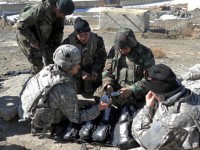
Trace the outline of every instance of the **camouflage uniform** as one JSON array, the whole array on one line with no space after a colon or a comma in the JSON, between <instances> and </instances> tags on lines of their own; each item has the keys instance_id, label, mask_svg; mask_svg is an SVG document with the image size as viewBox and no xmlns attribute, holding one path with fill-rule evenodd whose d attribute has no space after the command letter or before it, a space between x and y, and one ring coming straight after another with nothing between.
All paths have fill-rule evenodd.
<instances>
[{"instance_id":1,"label":"camouflage uniform","mask_svg":"<svg viewBox=\"0 0 200 150\"><path fill-rule=\"evenodd\" d=\"M189 69L189 71L181 78L183 79L182 83L185 87L189 89L195 93L199 95L200 93L200 64L197 64L195 65Z\"/></svg>"},{"instance_id":2,"label":"camouflage uniform","mask_svg":"<svg viewBox=\"0 0 200 150\"><path fill-rule=\"evenodd\" d=\"M132 96L136 98L137 99L144 98L145 93L146 91L143 84L143 76L144 78L143 72L150 67L155 64L154 56L153 55L150 49L146 47L138 42L137 41L137 46L133 48L131 48L131 52L127 56L121 55L120 51L114 46L111 49L107 57L107 58L103 73L102 72L103 83L101 87L97 89L97 90L94 95L100 97L103 93L104 90L107 85L111 85L114 87L114 91L118 90L124 87L130 88L132 92ZM117 102L121 103L124 102L124 99L119 99L115 101L113 101L113 103Z\"/></svg>"},{"instance_id":3,"label":"camouflage uniform","mask_svg":"<svg viewBox=\"0 0 200 150\"><path fill-rule=\"evenodd\" d=\"M73 75L77 73L80 66L81 55L79 50L75 46L69 45L62 45L57 48L53 55L53 60L56 64L51 64L45 67L38 73L30 78L26 83L20 95L21 97L21 104L19 107L19 115L22 121L30 119L32 120L32 133L35 134L35 129L39 129L43 128L43 133L46 133L46 129L54 124L59 123L64 120L64 121L68 120L74 123L82 123L80 122L91 120L97 117L100 113L101 108L105 109L108 105L104 108L102 104L92 106L86 110L79 110L79 106L78 101L76 87L73 79Z\"/></svg>"},{"instance_id":4,"label":"camouflage uniform","mask_svg":"<svg viewBox=\"0 0 200 150\"><path fill-rule=\"evenodd\" d=\"M97 117L100 113L97 105L95 105L89 109L79 111L77 94L72 75L63 71L59 70L57 65L49 65L40 71L36 76L32 77L32 79L34 82L34 78L37 78L37 83L40 85L38 89L33 82L30 85L31 79L26 89L30 92L27 99L25 91L22 95L22 105L20 109L27 113L31 117L33 125L36 127L41 128L45 125L51 126L51 124L58 123L64 118L68 118L72 122L77 123L81 123L82 121L86 121L91 120ZM28 97L36 97L32 106L28 106L32 103L25 100L31 99ZM26 119L27 114L20 112L20 117ZM36 88L30 91L29 87ZM39 91L39 97L38 95L36 91L40 90ZM27 110L28 107L28 112Z\"/></svg>"},{"instance_id":5,"label":"camouflage uniform","mask_svg":"<svg viewBox=\"0 0 200 150\"><path fill-rule=\"evenodd\" d=\"M99 74L98 78L95 82L101 82L101 75L106 59L106 52L104 43L103 38L92 32L89 32L90 36L88 41L86 45L83 45L78 39L75 32L73 32L64 40L62 44L70 44L76 46L80 51L81 49L81 64L80 62L81 68L79 72L76 76L75 79L76 77L77 87L79 91L82 83L81 79L82 71L86 71L86 72L90 73L93 71L98 73ZM96 84L98 83L94 83L94 85ZM91 81L93 82L95 81Z\"/></svg>"},{"instance_id":6,"label":"camouflage uniform","mask_svg":"<svg viewBox=\"0 0 200 150\"><path fill-rule=\"evenodd\" d=\"M42 38L44 45L45 43L46 49L44 50L48 49L47 55L49 63L53 63L52 59L52 55L55 50L61 43L63 36L64 22L64 18L59 18L52 12L51 8L50 3L44 0L43 2L39 4L29 5L25 7L25 8L20 15L17 25L17 31L16 35L17 37L17 41L23 53L27 58L31 64L31 69L34 74L40 71L43 67L42 56L42 52L32 47L31 47L30 43L34 43L38 42L41 43L39 36Z\"/></svg>"},{"instance_id":7,"label":"camouflage uniform","mask_svg":"<svg viewBox=\"0 0 200 150\"><path fill-rule=\"evenodd\" d=\"M199 120L200 112L200 97L196 94L187 89L183 85L181 87L170 92L169 95L164 94L166 98L157 104L154 108L152 107L146 106L142 109L139 112L133 120L132 127L132 135L143 148L151 150L163 149L168 150L192 149L198 147L199 147L200 135L199 136L200 126L200 118Z\"/></svg>"}]
</instances>

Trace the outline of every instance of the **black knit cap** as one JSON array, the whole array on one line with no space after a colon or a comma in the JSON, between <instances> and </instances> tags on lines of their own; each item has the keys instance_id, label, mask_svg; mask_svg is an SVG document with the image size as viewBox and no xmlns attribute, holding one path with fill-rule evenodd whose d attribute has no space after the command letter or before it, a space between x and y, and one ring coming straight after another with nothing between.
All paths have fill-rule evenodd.
<instances>
[{"instance_id":1,"label":"black knit cap","mask_svg":"<svg viewBox=\"0 0 200 150\"><path fill-rule=\"evenodd\" d=\"M89 23L85 20L79 17L77 17L74 23L74 29L76 33L86 32L90 32L91 30L89 26Z\"/></svg>"},{"instance_id":2,"label":"black knit cap","mask_svg":"<svg viewBox=\"0 0 200 150\"><path fill-rule=\"evenodd\" d=\"M66 15L69 15L73 13L75 8L75 6L72 0L58 0L57 3L58 8Z\"/></svg>"},{"instance_id":3,"label":"black knit cap","mask_svg":"<svg viewBox=\"0 0 200 150\"><path fill-rule=\"evenodd\" d=\"M181 85L180 81L178 81L174 72L167 66L163 64L153 65L149 70L148 69L145 73L145 80L146 78L145 84L147 88L148 89L154 92L154 93L161 94L167 93L172 91L180 87Z\"/></svg>"}]
</instances>

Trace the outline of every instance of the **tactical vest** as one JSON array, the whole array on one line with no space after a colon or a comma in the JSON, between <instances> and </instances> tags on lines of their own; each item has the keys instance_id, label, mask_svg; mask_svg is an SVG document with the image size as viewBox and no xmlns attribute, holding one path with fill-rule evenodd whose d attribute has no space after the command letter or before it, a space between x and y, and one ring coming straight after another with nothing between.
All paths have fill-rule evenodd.
<instances>
[{"instance_id":1,"label":"tactical vest","mask_svg":"<svg viewBox=\"0 0 200 150\"><path fill-rule=\"evenodd\" d=\"M83 67L85 67L85 66L93 64L93 61L95 53L97 49L97 41L96 34L91 32L90 31L90 36L86 46L84 46L76 41L76 35L74 33L70 34L68 38L69 38L69 44L76 46L80 51L81 49L81 61L80 65Z\"/></svg>"},{"instance_id":2,"label":"tactical vest","mask_svg":"<svg viewBox=\"0 0 200 150\"><path fill-rule=\"evenodd\" d=\"M20 111L19 114L20 118L22 118L26 120L29 118L30 118L34 117L34 113L37 107L48 107L48 102L46 105L46 99L47 95L52 88L56 85L60 83L66 82L67 83L74 87L76 86L71 82L70 82L68 78L66 77L61 76L59 73L54 70L54 65L50 65L46 67L36 75L32 77L26 82L25 86L20 95L21 97L21 103L22 103L19 109L19 112L21 108L23 111L23 115Z\"/></svg>"},{"instance_id":3,"label":"tactical vest","mask_svg":"<svg viewBox=\"0 0 200 150\"><path fill-rule=\"evenodd\" d=\"M115 75L115 80L118 80L118 83L123 87L128 87L130 86L137 81L142 79L143 75L143 61L141 60L136 60L139 58L135 58L132 53L130 55L124 56L119 53L117 49L116 51L114 61L116 62L114 63L113 64L113 68L115 71L113 72L117 73Z\"/></svg>"},{"instance_id":4,"label":"tactical vest","mask_svg":"<svg viewBox=\"0 0 200 150\"><path fill-rule=\"evenodd\" d=\"M200 110L199 105L200 97L194 94L192 94L187 97L182 98L173 105L168 107L159 103L159 104L158 108L154 116L154 120L152 124L150 124L151 127L145 134L141 139L142 142L144 147L148 147L150 149L162 149L163 144L166 145L166 141L168 140L168 144L172 143L171 139L169 139L167 135L171 132L173 133L178 132L186 133L182 135L182 139L186 138L185 139L183 145L184 149L192 149L200 146L199 145L200 135L198 131L200 131L200 125L199 114ZM180 118L183 117L187 119L187 120L183 122L179 122L180 120L184 120ZM178 126L171 129L169 125L176 126L174 125L178 124ZM184 100L188 101L190 99L189 103L185 103ZM150 139L148 138L152 136L156 138ZM187 121L190 119L192 121ZM196 124L196 129L195 127Z\"/></svg>"}]
</instances>

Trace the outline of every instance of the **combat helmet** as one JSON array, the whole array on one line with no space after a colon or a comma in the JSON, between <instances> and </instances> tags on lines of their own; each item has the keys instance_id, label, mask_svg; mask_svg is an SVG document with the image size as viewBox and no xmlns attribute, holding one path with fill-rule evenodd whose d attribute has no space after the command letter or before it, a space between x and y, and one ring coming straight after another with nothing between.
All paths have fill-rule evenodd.
<instances>
[{"instance_id":1,"label":"combat helmet","mask_svg":"<svg viewBox=\"0 0 200 150\"><path fill-rule=\"evenodd\" d=\"M59 66L64 69L68 69L72 66L80 63L81 59L81 54L79 49L72 45L66 44L64 45L62 45L57 48L53 55L53 59L54 63L58 65Z\"/></svg>"},{"instance_id":2,"label":"combat helmet","mask_svg":"<svg viewBox=\"0 0 200 150\"><path fill-rule=\"evenodd\" d=\"M116 34L115 39L115 47L119 49L120 48L135 47L136 47L137 43L137 41L135 37L134 33L131 29L127 28L121 28L121 30L120 28Z\"/></svg>"},{"instance_id":3,"label":"combat helmet","mask_svg":"<svg viewBox=\"0 0 200 150\"><path fill-rule=\"evenodd\" d=\"M57 0L56 5L57 5L57 9L58 7L65 15L69 15L73 13L75 8L75 6L72 0Z\"/></svg>"}]
</instances>

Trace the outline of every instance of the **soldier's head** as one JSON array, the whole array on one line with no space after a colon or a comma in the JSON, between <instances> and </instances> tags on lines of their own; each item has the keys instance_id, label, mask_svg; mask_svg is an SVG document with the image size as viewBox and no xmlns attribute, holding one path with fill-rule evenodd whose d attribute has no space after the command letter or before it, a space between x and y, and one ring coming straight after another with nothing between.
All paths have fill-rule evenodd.
<instances>
[{"instance_id":1,"label":"soldier's head","mask_svg":"<svg viewBox=\"0 0 200 150\"><path fill-rule=\"evenodd\" d=\"M180 81L177 78L174 72L167 66L163 64L158 64L153 66L144 73L145 77L145 85L147 88L149 90L155 93L155 94L162 95L166 94L179 88L181 85Z\"/></svg>"},{"instance_id":2,"label":"soldier's head","mask_svg":"<svg viewBox=\"0 0 200 150\"><path fill-rule=\"evenodd\" d=\"M81 43L86 44L88 42L90 34L91 29L88 22L85 20L79 17L77 17L74 23L74 32L76 35L78 39Z\"/></svg>"},{"instance_id":3,"label":"soldier's head","mask_svg":"<svg viewBox=\"0 0 200 150\"><path fill-rule=\"evenodd\" d=\"M73 13L75 8L75 6L72 0L53 0L51 1L52 7L52 9L56 16L59 17L63 18L67 15L69 15Z\"/></svg>"},{"instance_id":4,"label":"soldier's head","mask_svg":"<svg viewBox=\"0 0 200 150\"><path fill-rule=\"evenodd\" d=\"M78 50L75 46L67 44L66 45L62 45L57 48L53 55L53 59L54 63L58 65L61 69L72 74L73 75L77 74L80 68L80 65L79 64L81 60L81 55L80 50Z\"/></svg>"},{"instance_id":5,"label":"soldier's head","mask_svg":"<svg viewBox=\"0 0 200 150\"><path fill-rule=\"evenodd\" d=\"M137 43L137 41L135 37L134 33L131 29L127 28L122 28L118 30L115 37L115 47L120 50L120 51L122 54L126 54L130 53L131 49L131 48L136 47Z\"/></svg>"}]
</instances>

